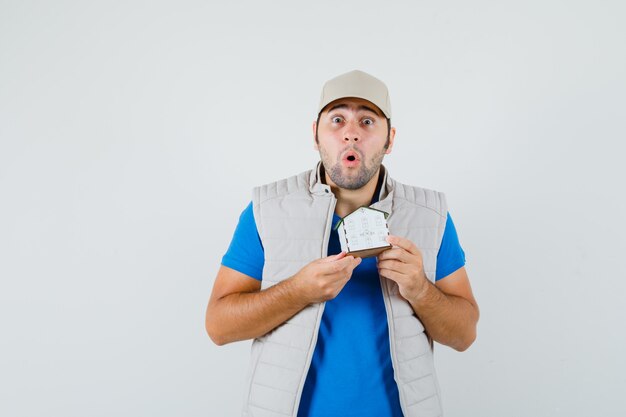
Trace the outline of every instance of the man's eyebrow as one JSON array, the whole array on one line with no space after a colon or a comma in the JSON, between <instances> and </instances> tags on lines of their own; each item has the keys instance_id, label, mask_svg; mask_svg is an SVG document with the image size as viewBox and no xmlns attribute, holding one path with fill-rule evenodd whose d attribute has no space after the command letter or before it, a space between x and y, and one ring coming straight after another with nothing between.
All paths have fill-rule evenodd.
<instances>
[{"instance_id":1,"label":"man's eyebrow","mask_svg":"<svg viewBox=\"0 0 626 417\"><path fill-rule=\"evenodd\" d=\"M378 116L380 116L380 114L370 107L369 106L361 105L360 105L357 110L364 110L369 111L377 115ZM337 104L329 109L328 112L329 113L336 109L345 108L349 107L345 104Z\"/></svg>"}]
</instances>

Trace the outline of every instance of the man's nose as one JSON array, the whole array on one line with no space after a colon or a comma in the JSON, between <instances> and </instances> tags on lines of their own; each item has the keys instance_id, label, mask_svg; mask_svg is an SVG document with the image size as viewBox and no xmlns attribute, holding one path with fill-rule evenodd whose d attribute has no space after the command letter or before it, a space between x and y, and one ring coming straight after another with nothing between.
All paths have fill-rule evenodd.
<instances>
[{"instance_id":1,"label":"man's nose","mask_svg":"<svg viewBox=\"0 0 626 417\"><path fill-rule=\"evenodd\" d=\"M355 141L354 142L358 141L360 137L358 131L358 127L354 126L354 124L352 123L348 123L344 132L344 140L347 142Z\"/></svg>"}]
</instances>

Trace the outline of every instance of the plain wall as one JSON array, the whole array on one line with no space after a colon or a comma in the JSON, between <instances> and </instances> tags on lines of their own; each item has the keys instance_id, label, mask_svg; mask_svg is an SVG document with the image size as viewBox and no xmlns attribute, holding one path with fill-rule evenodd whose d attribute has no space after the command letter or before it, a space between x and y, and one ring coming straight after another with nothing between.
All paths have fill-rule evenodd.
<instances>
[{"instance_id":1,"label":"plain wall","mask_svg":"<svg viewBox=\"0 0 626 417\"><path fill-rule=\"evenodd\" d=\"M456 1L374 2L362 1L310 2L111 1L0 1L0 416L236 416L240 412L250 341L216 347L204 331L204 313L216 272L253 187L310 169L318 161L311 130L322 85L327 79L353 69L362 69L387 82L391 96L397 144L384 162L396 180L445 192L467 260L466 268L481 311L477 341L464 353L437 344L434 349L446 416L626 416L625 264L624 142L626 138L626 6L621 1Z\"/></svg>"}]
</instances>

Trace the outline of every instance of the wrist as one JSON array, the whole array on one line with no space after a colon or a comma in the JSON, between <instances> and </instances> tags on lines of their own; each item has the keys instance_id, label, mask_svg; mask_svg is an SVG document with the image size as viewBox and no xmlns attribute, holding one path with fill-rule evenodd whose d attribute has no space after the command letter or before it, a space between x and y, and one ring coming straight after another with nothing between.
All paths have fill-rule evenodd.
<instances>
[{"instance_id":1,"label":"wrist","mask_svg":"<svg viewBox=\"0 0 626 417\"><path fill-rule=\"evenodd\" d=\"M419 279L418 279L412 290L410 294L410 301L418 303L428 297L428 295L432 290L433 285L428 279L425 275Z\"/></svg>"},{"instance_id":2,"label":"wrist","mask_svg":"<svg viewBox=\"0 0 626 417\"><path fill-rule=\"evenodd\" d=\"M308 295L309 293L303 283L298 274L296 274L284 281L288 291L294 303L300 305L306 306L311 302Z\"/></svg>"}]
</instances>

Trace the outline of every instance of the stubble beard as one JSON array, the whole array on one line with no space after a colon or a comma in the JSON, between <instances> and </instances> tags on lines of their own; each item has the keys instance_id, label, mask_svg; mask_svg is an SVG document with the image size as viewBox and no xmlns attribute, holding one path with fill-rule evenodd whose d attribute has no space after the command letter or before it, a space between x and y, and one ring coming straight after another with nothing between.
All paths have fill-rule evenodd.
<instances>
[{"instance_id":1,"label":"stubble beard","mask_svg":"<svg viewBox=\"0 0 626 417\"><path fill-rule=\"evenodd\" d=\"M337 161L333 164L330 157L323 147L319 146L320 156L326 172L330 177L334 184L343 189L356 190L361 188L369 182L379 169L385 154L385 148L375 154L367 161L362 158L362 153L354 148L347 148L339 153ZM345 153L348 149L352 149L359 154L361 162L356 173L349 175L344 175L343 168L341 161L341 155ZM353 172L354 169L344 168Z\"/></svg>"}]
</instances>

